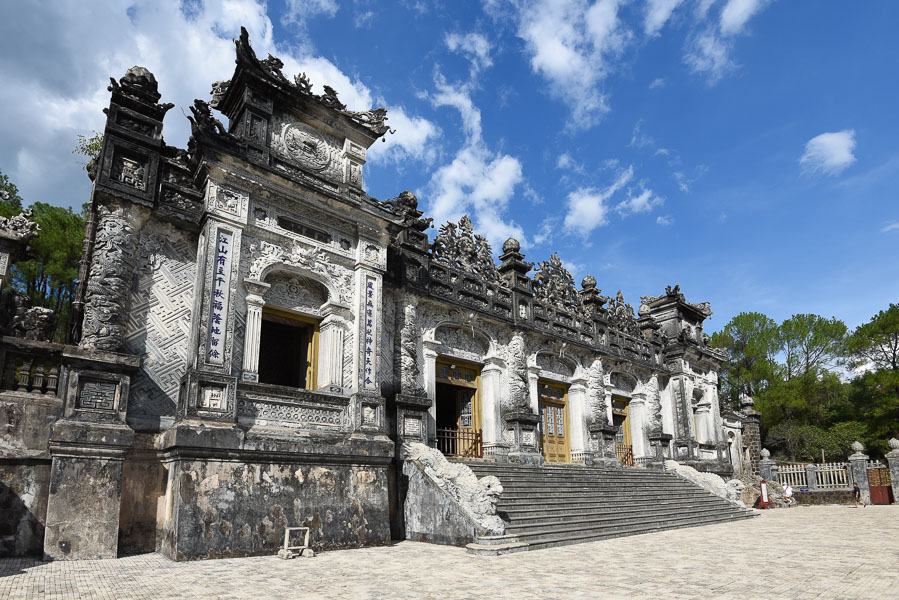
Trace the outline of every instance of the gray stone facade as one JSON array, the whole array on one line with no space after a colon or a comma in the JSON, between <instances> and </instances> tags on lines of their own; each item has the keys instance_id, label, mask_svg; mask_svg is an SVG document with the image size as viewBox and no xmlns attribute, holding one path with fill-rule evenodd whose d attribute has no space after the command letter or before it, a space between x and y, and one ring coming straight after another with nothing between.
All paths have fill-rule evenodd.
<instances>
[{"instance_id":1,"label":"gray stone facade","mask_svg":"<svg viewBox=\"0 0 899 600\"><path fill-rule=\"evenodd\" d=\"M314 550L384 544L403 535L404 516L422 538L433 525L409 513L408 488L410 473L421 490L434 488L422 470L403 463L402 444L438 444L438 391L463 365L474 375L463 381L477 398L461 418L477 433L482 458L540 465L550 416L570 461L618 466L616 435L626 440L632 461L680 460L700 470L728 473L744 468L742 426L752 415L720 412L717 372L725 356L710 346L701 326L711 307L686 301L678 286L641 298L637 314L621 293L605 297L592 276L577 286L556 255L536 265L526 261L517 240L507 240L496 265L489 245L467 219L442 225L434 237L413 193L379 201L363 191L363 167L369 146L389 131L384 110L349 112L330 87L316 96L304 75L287 78L278 58L257 59L244 30L236 45L236 68L230 81L214 83L212 102L196 100L191 109L192 134L186 150L165 145L161 124L166 111L153 74L138 66L110 85L111 101L93 192L78 293L73 345L29 345L3 338L5 372L0 408L37 421L35 439L26 442L24 425L3 440L11 449L0 464L5 494L18 502L15 514L4 521L4 552L42 551L48 559L95 558L155 549L176 560L274 554L286 527L310 527ZM305 332L297 384L273 382L269 363L280 359L265 340L286 327ZM472 521L450 501L435 499L450 520ZM549 385L562 391L549 418L542 398ZM60 384L51 393L44 380L55 367ZM227 116L226 128L212 109ZM472 536L489 528L471 526Z\"/></svg>"}]
</instances>

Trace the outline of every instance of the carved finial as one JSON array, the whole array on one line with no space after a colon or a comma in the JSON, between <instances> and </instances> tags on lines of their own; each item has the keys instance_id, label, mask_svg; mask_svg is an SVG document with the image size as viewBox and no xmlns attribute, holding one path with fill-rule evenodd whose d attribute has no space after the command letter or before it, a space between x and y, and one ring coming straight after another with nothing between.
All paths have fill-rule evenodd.
<instances>
[{"instance_id":1,"label":"carved finial","mask_svg":"<svg viewBox=\"0 0 899 600\"><path fill-rule=\"evenodd\" d=\"M515 252L519 252L521 247L519 241L513 237L509 237L503 244L502 247L503 253Z\"/></svg>"},{"instance_id":2,"label":"carved finial","mask_svg":"<svg viewBox=\"0 0 899 600\"><path fill-rule=\"evenodd\" d=\"M743 396L740 400L740 405L742 409L752 408L754 405L754 401L752 397L748 396Z\"/></svg>"},{"instance_id":3,"label":"carved finial","mask_svg":"<svg viewBox=\"0 0 899 600\"><path fill-rule=\"evenodd\" d=\"M899 439L895 438L891 438L888 443L890 448L894 451L899 451Z\"/></svg>"},{"instance_id":4,"label":"carved finial","mask_svg":"<svg viewBox=\"0 0 899 600\"><path fill-rule=\"evenodd\" d=\"M851 447L855 454L860 454L863 452L864 448L863 444L856 440L856 441L852 443Z\"/></svg>"},{"instance_id":5,"label":"carved finial","mask_svg":"<svg viewBox=\"0 0 899 600\"><path fill-rule=\"evenodd\" d=\"M766 460L770 458L770 454L771 454L769 450L765 448L763 448L760 452L760 454L761 458Z\"/></svg>"},{"instance_id":6,"label":"carved finial","mask_svg":"<svg viewBox=\"0 0 899 600\"><path fill-rule=\"evenodd\" d=\"M582 290L590 290L595 289L597 284L597 280L591 275L586 275L582 280Z\"/></svg>"}]
</instances>

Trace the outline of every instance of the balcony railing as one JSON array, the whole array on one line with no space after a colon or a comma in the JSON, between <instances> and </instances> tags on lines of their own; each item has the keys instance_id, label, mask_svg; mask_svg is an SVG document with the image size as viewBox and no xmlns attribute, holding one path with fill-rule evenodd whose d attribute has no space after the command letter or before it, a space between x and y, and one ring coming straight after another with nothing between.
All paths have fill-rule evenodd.
<instances>
[{"instance_id":1,"label":"balcony railing","mask_svg":"<svg viewBox=\"0 0 899 600\"><path fill-rule=\"evenodd\" d=\"M482 458L483 454L482 433L480 429L458 428L438 428L436 431L436 446L438 450L448 457L467 458Z\"/></svg>"},{"instance_id":2,"label":"balcony railing","mask_svg":"<svg viewBox=\"0 0 899 600\"><path fill-rule=\"evenodd\" d=\"M616 444L616 449L617 457L622 466L634 466L634 462L633 449L631 445L623 444Z\"/></svg>"}]
</instances>

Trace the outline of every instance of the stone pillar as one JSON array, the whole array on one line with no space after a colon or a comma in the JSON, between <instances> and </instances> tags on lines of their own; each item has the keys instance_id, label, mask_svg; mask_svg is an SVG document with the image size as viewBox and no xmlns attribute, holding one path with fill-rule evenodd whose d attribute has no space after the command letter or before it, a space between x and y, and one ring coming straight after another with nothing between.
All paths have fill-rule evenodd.
<instances>
[{"instance_id":1,"label":"stone pillar","mask_svg":"<svg viewBox=\"0 0 899 600\"><path fill-rule=\"evenodd\" d=\"M344 387L343 376L343 366L345 327L341 318L331 313L323 319L319 326L319 347L318 378L317 385L319 389L324 389L329 391L342 392Z\"/></svg>"},{"instance_id":2,"label":"stone pillar","mask_svg":"<svg viewBox=\"0 0 899 600\"><path fill-rule=\"evenodd\" d=\"M527 368L528 376L528 389L529 405L532 413L536 415L540 416L539 403L539 394L538 383L540 368L535 366Z\"/></svg>"},{"instance_id":3,"label":"stone pillar","mask_svg":"<svg viewBox=\"0 0 899 600\"><path fill-rule=\"evenodd\" d=\"M485 456L505 456L508 452L508 446L503 443L500 397L502 392L501 376L505 368L504 360L496 357L490 357L485 360L485 364L481 371L481 412L482 432Z\"/></svg>"},{"instance_id":4,"label":"stone pillar","mask_svg":"<svg viewBox=\"0 0 899 600\"><path fill-rule=\"evenodd\" d=\"M633 453L634 458L647 456L646 428L646 398L641 394L634 394L629 404L629 415Z\"/></svg>"},{"instance_id":5,"label":"stone pillar","mask_svg":"<svg viewBox=\"0 0 899 600\"><path fill-rule=\"evenodd\" d=\"M760 413L753 408L754 402L751 397L746 396L741 399L741 411L744 416L742 437L749 452L749 466L753 475L760 475L759 464L761 448L760 443L760 431L759 427L760 417Z\"/></svg>"},{"instance_id":6,"label":"stone pillar","mask_svg":"<svg viewBox=\"0 0 899 600\"><path fill-rule=\"evenodd\" d=\"M703 444L709 443L708 430L708 422L710 414L710 405L705 403L696 406L695 417L695 421L696 429L694 438L697 442Z\"/></svg>"},{"instance_id":7,"label":"stone pillar","mask_svg":"<svg viewBox=\"0 0 899 600\"><path fill-rule=\"evenodd\" d=\"M853 479L858 485L861 491L861 500L867 504L870 504L870 490L867 471L867 461L869 457L863 453L864 447L860 442L857 441L852 444L853 454L849 456L849 461Z\"/></svg>"},{"instance_id":8,"label":"stone pillar","mask_svg":"<svg viewBox=\"0 0 899 600\"><path fill-rule=\"evenodd\" d=\"M247 291L246 302L247 307L246 324L244 339L243 368L242 379L245 381L258 382L258 367L261 332L262 310L265 303L263 297L266 290L270 288L270 284L252 280L245 280L244 285Z\"/></svg>"},{"instance_id":9,"label":"stone pillar","mask_svg":"<svg viewBox=\"0 0 899 600\"><path fill-rule=\"evenodd\" d=\"M758 475L763 479L767 481L777 481L777 467L775 461L770 458L770 452L766 449L762 449L760 452L760 458L758 462Z\"/></svg>"},{"instance_id":10,"label":"stone pillar","mask_svg":"<svg viewBox=\"0 0 899 600\"><path fill-rule=\"evenodd\" d=\"M593 464L608 468L620 469L622 466L616 455L615 438L617 432L616 428L605 423L594 424L589 427L589 432L591 436L592 442L596 449L593 459Z\"/></svg>"},{"instance_id":11,"label":"stone pillar","mask_svg":"<svg viewBox=\"0 0 899 600\"><path fill-rule=\"evenodd\" d=\"M570 421L568 425L571 447L573 452L589 452L588 435L586 431L586 418L585 414L586 406L586 395L587 389L585 380L575 380L570 386L568 390L569 410L569 415Z\"/></svg>"},{"instance_id":12,"label":"stone pillar","mask_svg":"<svg viewBox=\"0 0 899 600\"><path fill-rule=\"evenodd\" d=\"M807 487L808 491L817 491L817 479L816 475L817 471L817 466L814 464L805 464Z\"/></svg>"},{"instance_id":13,"label":"stone pillar","mask_svg":"<svg viewBox=\"0 0 899 600\"><path fill-rule=\"evenodd\" d=\"M436 439L436 364L438 353L441 343L437 341L430 341L423 341L424 374L425 389L427 396L432 402L428 410L429 417L428 420L428 430L429 440Z\"/></svg>"},{"instance_id":14,"label":"stone pillar","mask_svg":"<svg viewBox=\"0 0 899 600\"><path fill-rule=\"evenodd\" d=\"M891 477L894 503L899 503L899 439L891 438L889 444L891 451L885 455L888 462Z\"/></svg>"},{"instance_id":15,"label":"stone pillar","mask_svg":"<svg viewBox=\"0 0 899 600\"><path fill-rule=\"evenodd\" d=\"M117 352L123 350L125 333L129 316L130 297L140 238L138 213L139 209L133 205L123 206L112 200L109 205L98 206L97 227L87 284L80 346L84 348Z\"/></svg>"}]
</instances>

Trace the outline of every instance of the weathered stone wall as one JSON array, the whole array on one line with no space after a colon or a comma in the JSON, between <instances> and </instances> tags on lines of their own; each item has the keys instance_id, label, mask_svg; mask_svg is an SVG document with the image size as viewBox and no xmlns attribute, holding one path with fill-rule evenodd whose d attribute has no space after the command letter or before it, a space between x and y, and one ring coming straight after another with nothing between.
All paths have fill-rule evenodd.
<instances>
[{"instance_id":1,"label":"weathered stone wall","mask_svg":"<svg viewBox=\"0 0 899 600\"><path fill-rule=\"evenodd\" d=\"M306 526L311 528L311 545L316 551L321 550L388 544L391 540L389 519L387 466L287 462L257 463L222 461L178 460L170 464L170 483L166 506L174 506L170 516L167 511L160 551L177 560L184 560L274 554L282 543L285 527Z\"/></svg>"},{"instance_id":2,"label":"weathered stone wall","mask_svg":"<svg viewBox=\"0 0 899 600\"><path fill-rule=\"evenodd\" d=\"M55 559L86 559L115 558L117 554L106 550L116 548L118 535L122 461L115 459L54 457L50 478L50 495L57 495L66 501L50 503L47 510L45 539L44 544L45 554Z\"/></svg>"},{"instance_id":3,"label":"weathered stone wall","mask_svg":"<svg viewBox=\"0 0 899 600\"><path fill-rule=\"evenodd\" d=\"M123 465L122 484L122 497L119 527L119 553L153 552L156 548L164 517L167 472L164 463L153 453L145 450L126 459ZM135 446L142 444L144 435L135 440Z\"/></svg>"},{"instance_id":4,"label":"weathered stone wall","mask_svg":"<svg viewBox=\"0 0 899 600\"><path fill-rule=\"evenodd\" d=\"M0 556L16 556L28 554L41 554L43 547L44 530L50 475L50 458L39 460L18 460L14 462L0 461Z\"/></svg>"},{"instance_id":5,"label":"weathered stone wall","mask_svg":"<svg viewBox=\"0 0 899 600\"><path fill-rule=\"evenodd\" d=\"M805 492L794 491L794 496L800 505L816 505L839 504L854 504L854 497L851 490L833 490L829 491Z\"/></svg>"},{"instance_id":6,"label":"weathered stone wall","mask_svg":"<svg viewBox=\"0 0 899 600\"><path fill-rule=\"evenodd\" d=\"M141 368L132 379L127 423L136 430L159 431L170 426L176 410L180 380L187 368L191 325L191 309L194 301L197 243L194 235L150 219L139 233L138 262L135 274L135 285L131 288L130 309L125 336L125 347L128 352L142 357Z\"/></svg>"}]
</instances>

